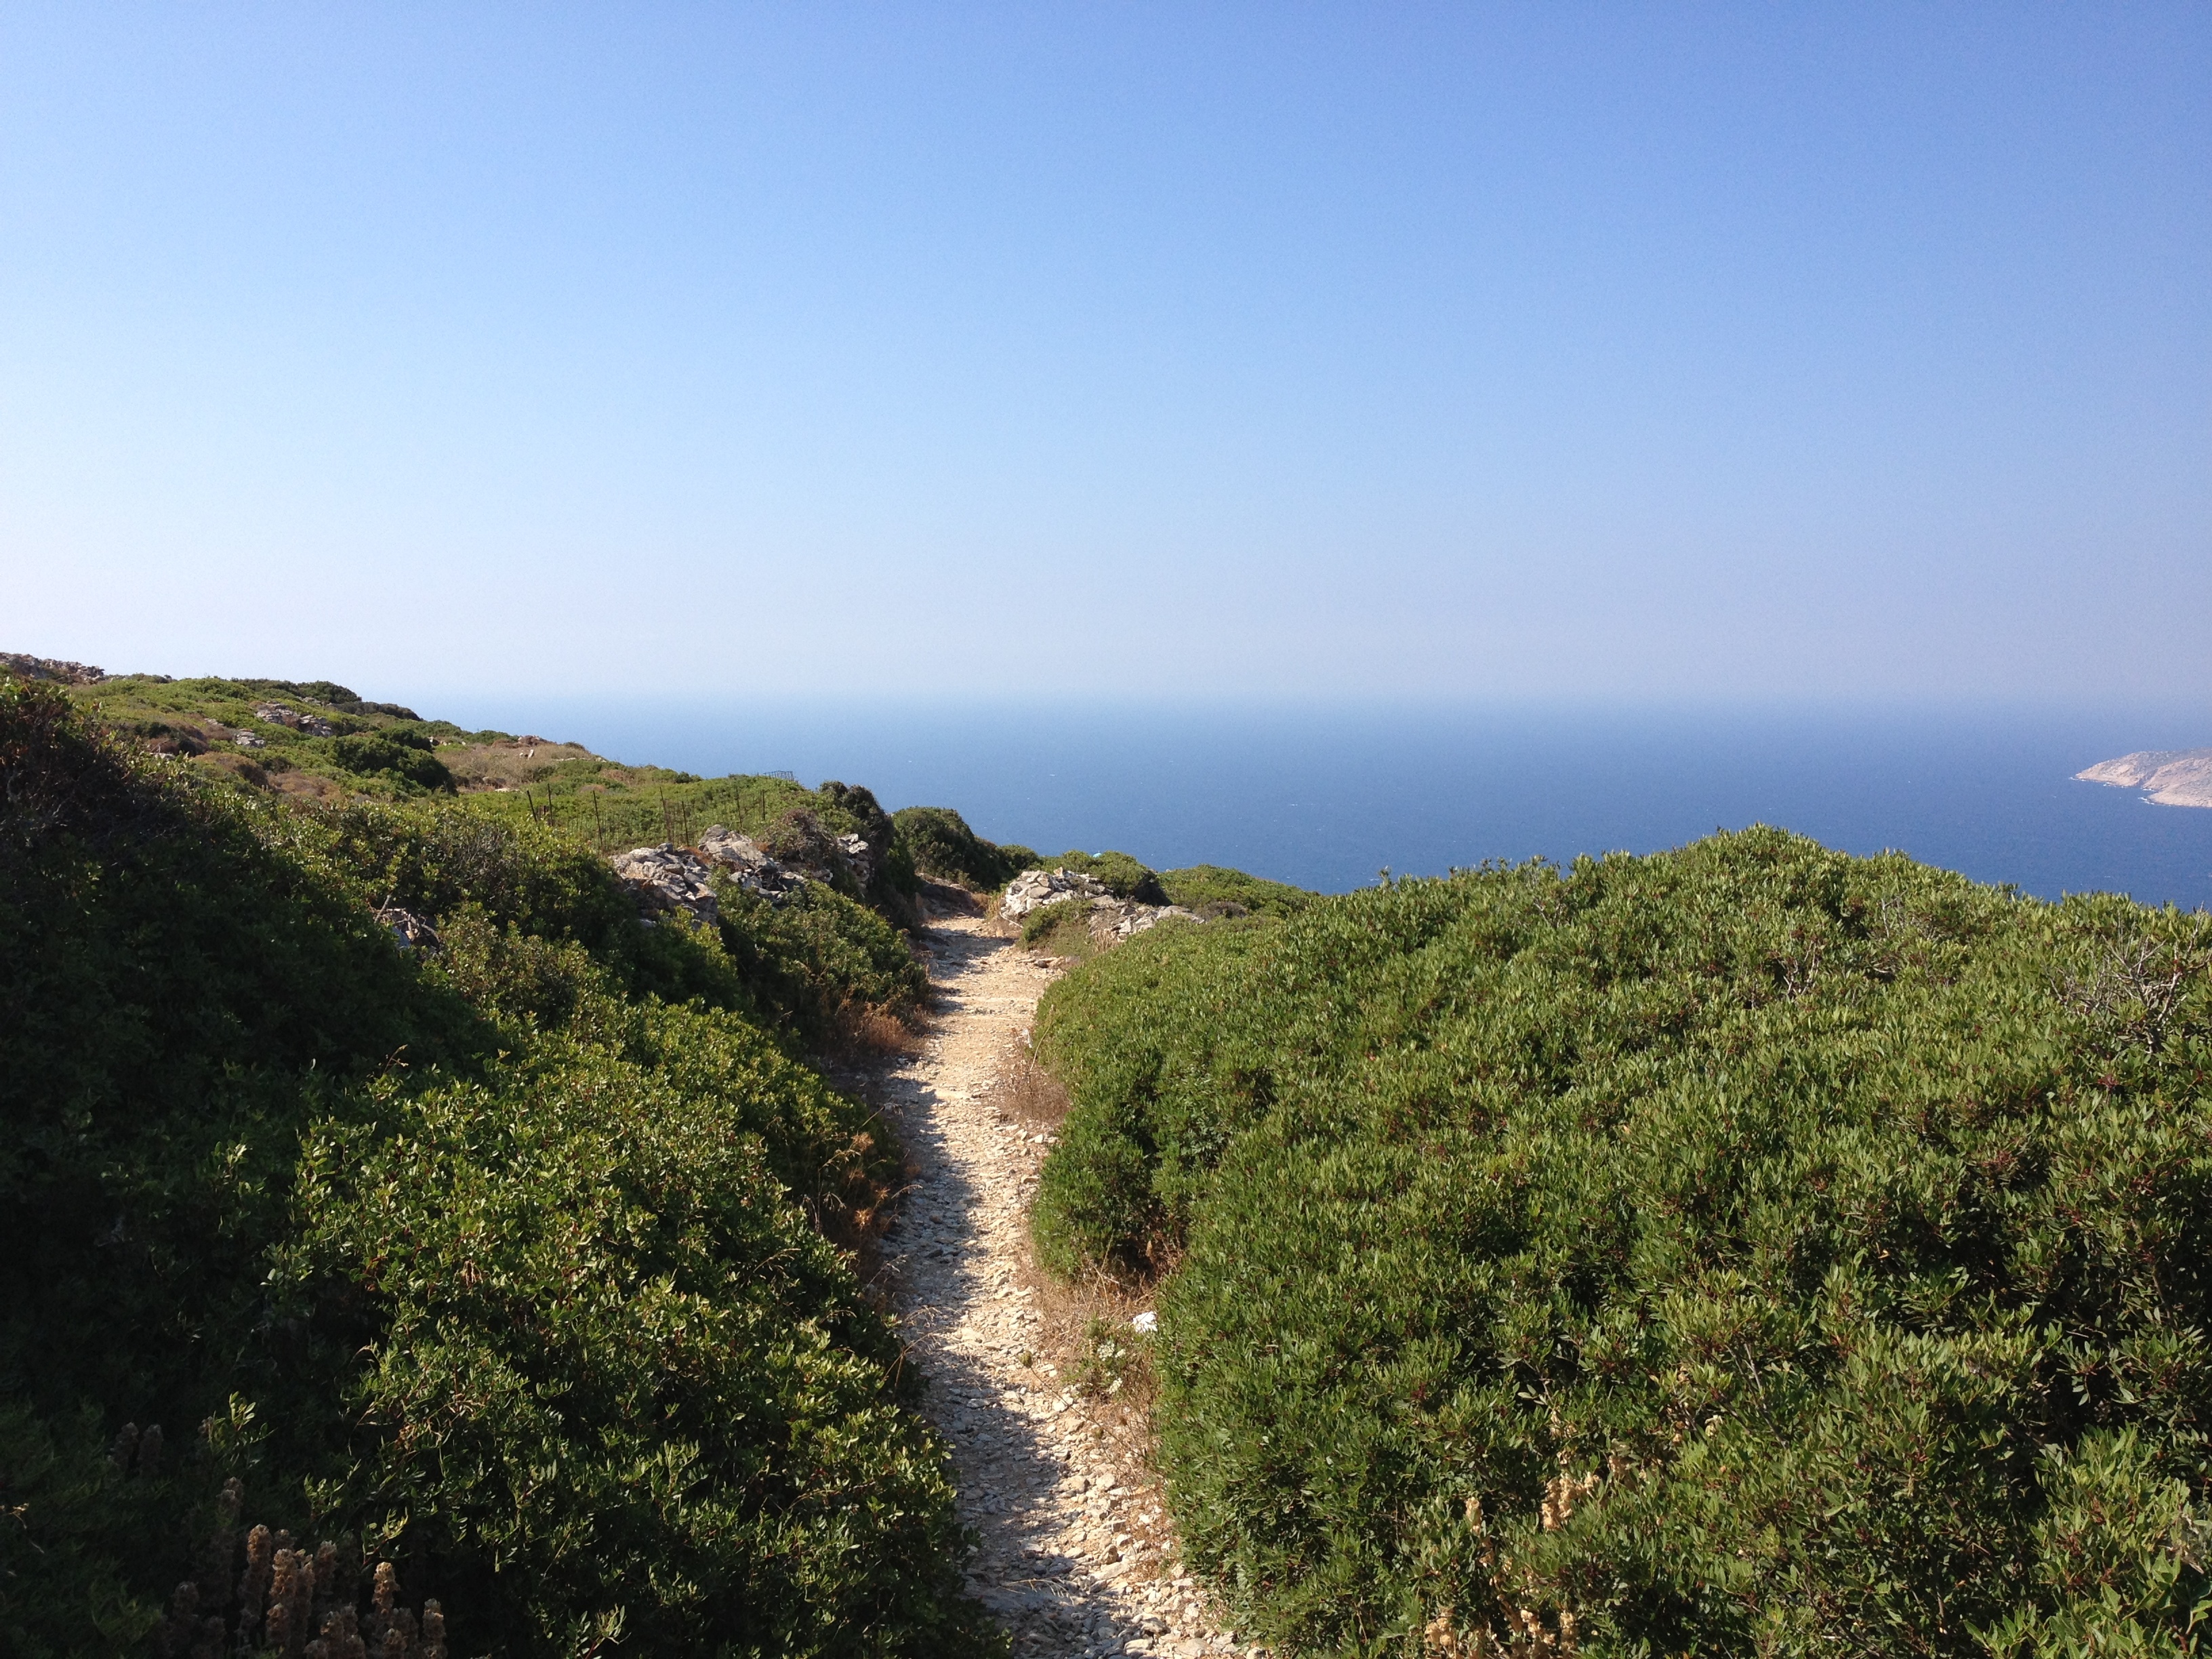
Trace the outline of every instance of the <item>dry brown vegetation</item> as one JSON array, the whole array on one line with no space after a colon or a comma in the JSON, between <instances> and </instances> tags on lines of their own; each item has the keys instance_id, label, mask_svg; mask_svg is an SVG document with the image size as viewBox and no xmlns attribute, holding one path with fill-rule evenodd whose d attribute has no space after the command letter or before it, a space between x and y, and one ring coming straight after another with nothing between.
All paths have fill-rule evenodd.
<instances>
[{"instance_id":1,"label":"dry brown vegetation","mask_svg":"<svg viewBox=\"0 0 2212 1659\"><path fill-rule=\"evenodd\" d=\"M463 789L519 789L537 782L564 762L595 759L589 750L574 743L550 743L532 736L500 742L441 744L437 753ZM611 782L629 782L629 774L610 763L605 769Z\"/></svg>"}]
</instances>

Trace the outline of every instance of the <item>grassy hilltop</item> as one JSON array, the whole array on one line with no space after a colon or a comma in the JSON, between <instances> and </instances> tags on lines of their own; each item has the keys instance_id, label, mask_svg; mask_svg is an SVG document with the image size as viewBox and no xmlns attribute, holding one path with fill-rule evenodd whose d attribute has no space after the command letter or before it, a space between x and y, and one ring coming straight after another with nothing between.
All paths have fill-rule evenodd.
<instances>
[{"instance_id":1,"label":"grassy hilltop","mask_svg":"<svg viewBox=\"0 0 2212 1659\"><path fill-rule=\"evenodd\" d=\"M1000 1640L965 1595L945 1448L914 1407L921 1383L844 1252L897 1180L901 1155L882 1121L826 1085L807 1057L837 1046L854 1010L895 1020L917 1011L926 981L882 905L816 884L778 908L727 886L718 924L647 926L582 830L581 795L619 840L680 810L773 834L795 811L859 829L873 798L760 779L700 781L440 723L312 684L127 679L64 686L0 678L0 1649L20 1655L197 1651L210 1617L235 1641L251 1527L335 1544L319 1595L366 1594L378 1558L392 1564L409 1607L438 1599L452 1653L979 1654ZM376 915L394 906L432 923L436 949L404 949Z\"/></svg>"}]
</instances>

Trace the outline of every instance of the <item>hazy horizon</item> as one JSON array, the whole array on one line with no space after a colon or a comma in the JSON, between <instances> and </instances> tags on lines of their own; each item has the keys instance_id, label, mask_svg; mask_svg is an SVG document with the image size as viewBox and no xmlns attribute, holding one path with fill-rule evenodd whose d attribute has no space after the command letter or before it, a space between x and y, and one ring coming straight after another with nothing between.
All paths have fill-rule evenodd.
<instances>
[{"instance_id":1,"label":"hazy horizon","mask_svg":"<svg viewBox=\"0 0 2212 1659\"><path fill-rule=\"evenodd\" d=\"M2212 697L2212 9L2177 3L2106 8L1164 7L376 6L23 4L0 15L0 645L119 668L331 678L410 698L498 693L1058 696L2152 701Z\"/></svg>"}]
</instances>

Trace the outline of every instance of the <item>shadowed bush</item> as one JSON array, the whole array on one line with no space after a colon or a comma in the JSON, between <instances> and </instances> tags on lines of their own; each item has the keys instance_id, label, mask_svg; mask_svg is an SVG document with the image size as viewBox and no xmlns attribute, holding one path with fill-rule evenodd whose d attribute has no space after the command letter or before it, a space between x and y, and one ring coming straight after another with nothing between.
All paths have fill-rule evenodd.
<instances>
[{"instance_id":1,"label":"shadowed bush","mask_svg":"<svg viewBox=\"0 0 2212 1659\"><path fill-rule=\"evenodd\" d=\"M1259 1636L1294 1651L2022 1653L2194 1651L2212 1393L2204 1255L2212 1240L2212 921L2105 897L2037 903L1893 856L1858 860L1765 829L1648 858L1487 869L1323 900L1291 919L1158 931L1087 964L1047 996L1036 1042L1074 1100L1036 1209L1039 1245L1056 1266L1174 1264L1160 1298L1161 1451L1188 1549Z\"/></svg>"},{"instance_id":2,"label":"shadowed bush","mask_svg":"<svg viewBox=\"0 0 2212 1659\"><path fill-rule=\"evenodd\" d=\"M363 732L329 739L331 757L345 770L360 775L390 775L422 788L452 793L456 784L448 769L431 753L429 742L408 732Z\"/></svg>"},{"instance_id":3,"label":"shadowed bush","mask_svg":"<svg viewBox=\"0 0 2212 1659\"><path fill-rule=\"evenodd\" d=\"M854 1227L893 1180L899 1155L868 1109L832 1091L758 1025L911 994L914 966L881 920L845 899L712 929L640 927L633 903L599 862L557 836L432 804L313 813L190 782L186 764L123 751L46 690L0 684L0 1649L27 1655L134 1650L187 1577L223 1478L246 1471L270 1522L388 1552L416 1595L444 1596L455 1652L572 1653L623 1637L647 1650L842 1655L990 1652L995 1638L959 1589L962 1550L941 1443L908 1407L914 1373L824 1232ZM168 1457L126 1478L102 1450L124 1422L170 1425ZM373 913L394 904L436 923L440 949L404 951Z\"/></svg>"},{"instance_id":4,"label":"shadowed bush","mask_svg":"<svg viewBox=\"0 0 2212 1659\"><path fill-rule=\"evenodd\" d=\"M958 812L951 808L917 806L900 809L893 817L899 842L907 848L914 866L923 874L968 887L977 893L995 892L1022 871L1039 862L1034 852L1024 847L994 844L975 834Z\"/></svg>"}]
</instances>

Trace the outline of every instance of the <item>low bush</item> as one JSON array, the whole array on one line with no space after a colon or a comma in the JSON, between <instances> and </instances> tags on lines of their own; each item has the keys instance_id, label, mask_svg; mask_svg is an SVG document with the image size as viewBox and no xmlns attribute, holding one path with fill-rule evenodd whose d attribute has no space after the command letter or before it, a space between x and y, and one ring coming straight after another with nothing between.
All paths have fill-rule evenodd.
<instances>
[{"instance_id":1,"label":"low bush","mask_svg":"<svg viewBox=\"0 0 2212 1659\"><path fill-rule=\"evenodd\" d=\"M1480 870L1318 902L1294 917L1147 934L1082 968L1047 996L1036 1041L1074 1101L1037 1202L1039 1245L1055 1263L1173 1264L1159 1300L1160 1448L1187 1547L1255 1634L1294 1653L2179 1653L2197 1650L2212 1401L2205 1255L2212 1234L2212 921L2103 896L2042 904L1890 856L1859 860L1763 829L1655 857Z\"/></svg>"},{"instance_id":2,"label":"low bush","mask_svg":"<svg viewBox=\"0 0 2212 1659\"><path fill-rule=\"evenodd\" d=\"M1096 953L1100 945L1091 929L1092 912L1087 902L1065 900L1033 909L1022 919L1019 937L1024 947L1065 960L1083 960Z\"/></svg>"},{"instance_id":3,"label":"low bush","mask_svg":"<svg viewBox=\"0 0 2212 1659\"><path fill-rule=\"evenodd\" d=\"M959 1587L962 1549L942 1443L909 1407L917 1380L829 1235L854 1231L894 1179L899 1155L874 1115L793 1059L788 1029L854 1003L916 994L914 964L879 917L834 896L721 927L647 927L600 862L560 835L431 802L314 813L203 782L189 763L119 746L44 687L0 686L0 1650L27 1655L142 1650L173 1586L191 1575L224 1478L246 1474L270 1525L354 1540L397 1561L410 1598L444 1597L454 1652L570 1653L612 1645L756 1655L990 1652L995 1638ZM167 1460L118 1464L105 1452L125 1423L168 1426ZM440 948L403 951L374 912L396 904L434 921Z\"/></svg>"},{"instance_id":4,"label":"low bush","mask_svg":"<svg viewBox=\"0 0 2212 1659\"><path fill-rule=\"evenodd\" d=\"M333 762L347 771L363 775L388 775L422 788L452 792L456 786L450 772L428 750L428 745L404 740L404 737L377 732L362 732L328 739L328 750Z\"/></svg>"},{"instance_id":5,"label":"low bush","mask_svg":"<svg viewBox=\"0 0 2212 1659\"><path fill-rule=\"evenodd\" d=\"M1023 870L1037 864L1036 854L1026 848L992 843L975 833L958 812L951 808L917 806L903 808L893 815L898 841L907 850L914 866L923 874L962 885L979 893L996 892Z\"/></svg>"},{"instance_id":6,"label":"low bush","mask_svg":"<svg viewBox=\"0 0 2212 1659\"><path fill-rule=\"evenodd\" d=\"M437 1564L443 1596L477 1650L574 1654L615 1635L642 1652L698 1648L765 1655L966 1650L984 1629L957 1597L961 1541L942 1445L903 1402L914 1391L894 1334L863 1302L852 1269L790 1202L789 1176L811 1189L872 1150L842 1103L760 1036L708 1017L659 1015L641 1036L675 1066L640 1065L599 1044L539 1041L528 1064L404 1097L390 1093L373 1121L319 1123L307 1140L295 1203L306 1229L276 1259L273 1304L330 1355L365 1354L339 1376L345 1419L362 1425L315 1496L319 1510L367 1517Z\"/></svg>"},{"instance_id":7,"label":"low bush","mask_svg":"<svg viewBox=\"0 0 2212 1659\"><path fill-rule=\"evenodd\" d=\"M919 876L910 849L899 838L892 816L884 811L870 789L829 780L817 791L832 821L843 821L869 846L875 866L860 896L903 927L917 925L921 918L915 902L920 890Z\"/></svg>"},{"instance_id":8,"label":"low bush","mask_svg":"<svg viewBox=\"0 0 2212 1659\"><path fill-rule=\"evenodd\" d=\"M1048 861L1054 866L1091 877L1103 884L1114 896L1126 901L1152 904L1165 904L1170 901L1157 873L1128 854L1111 850L1096 855L1077 849L1063 854L1058 860Z\"/></svg>"},{"instance_id":9,"label":"low bush","mask_svg":"<svg viewBox=\"0 0 2212 1659\"><path fill-rule=\"evenodd\" d=\"M1322 896L1312 891L1222 866L1202 865L1163 872L1158 879L1168 902L1207 915L1255 914L1283 917L1298 913Z\"/></svg>"}]
</instances>

